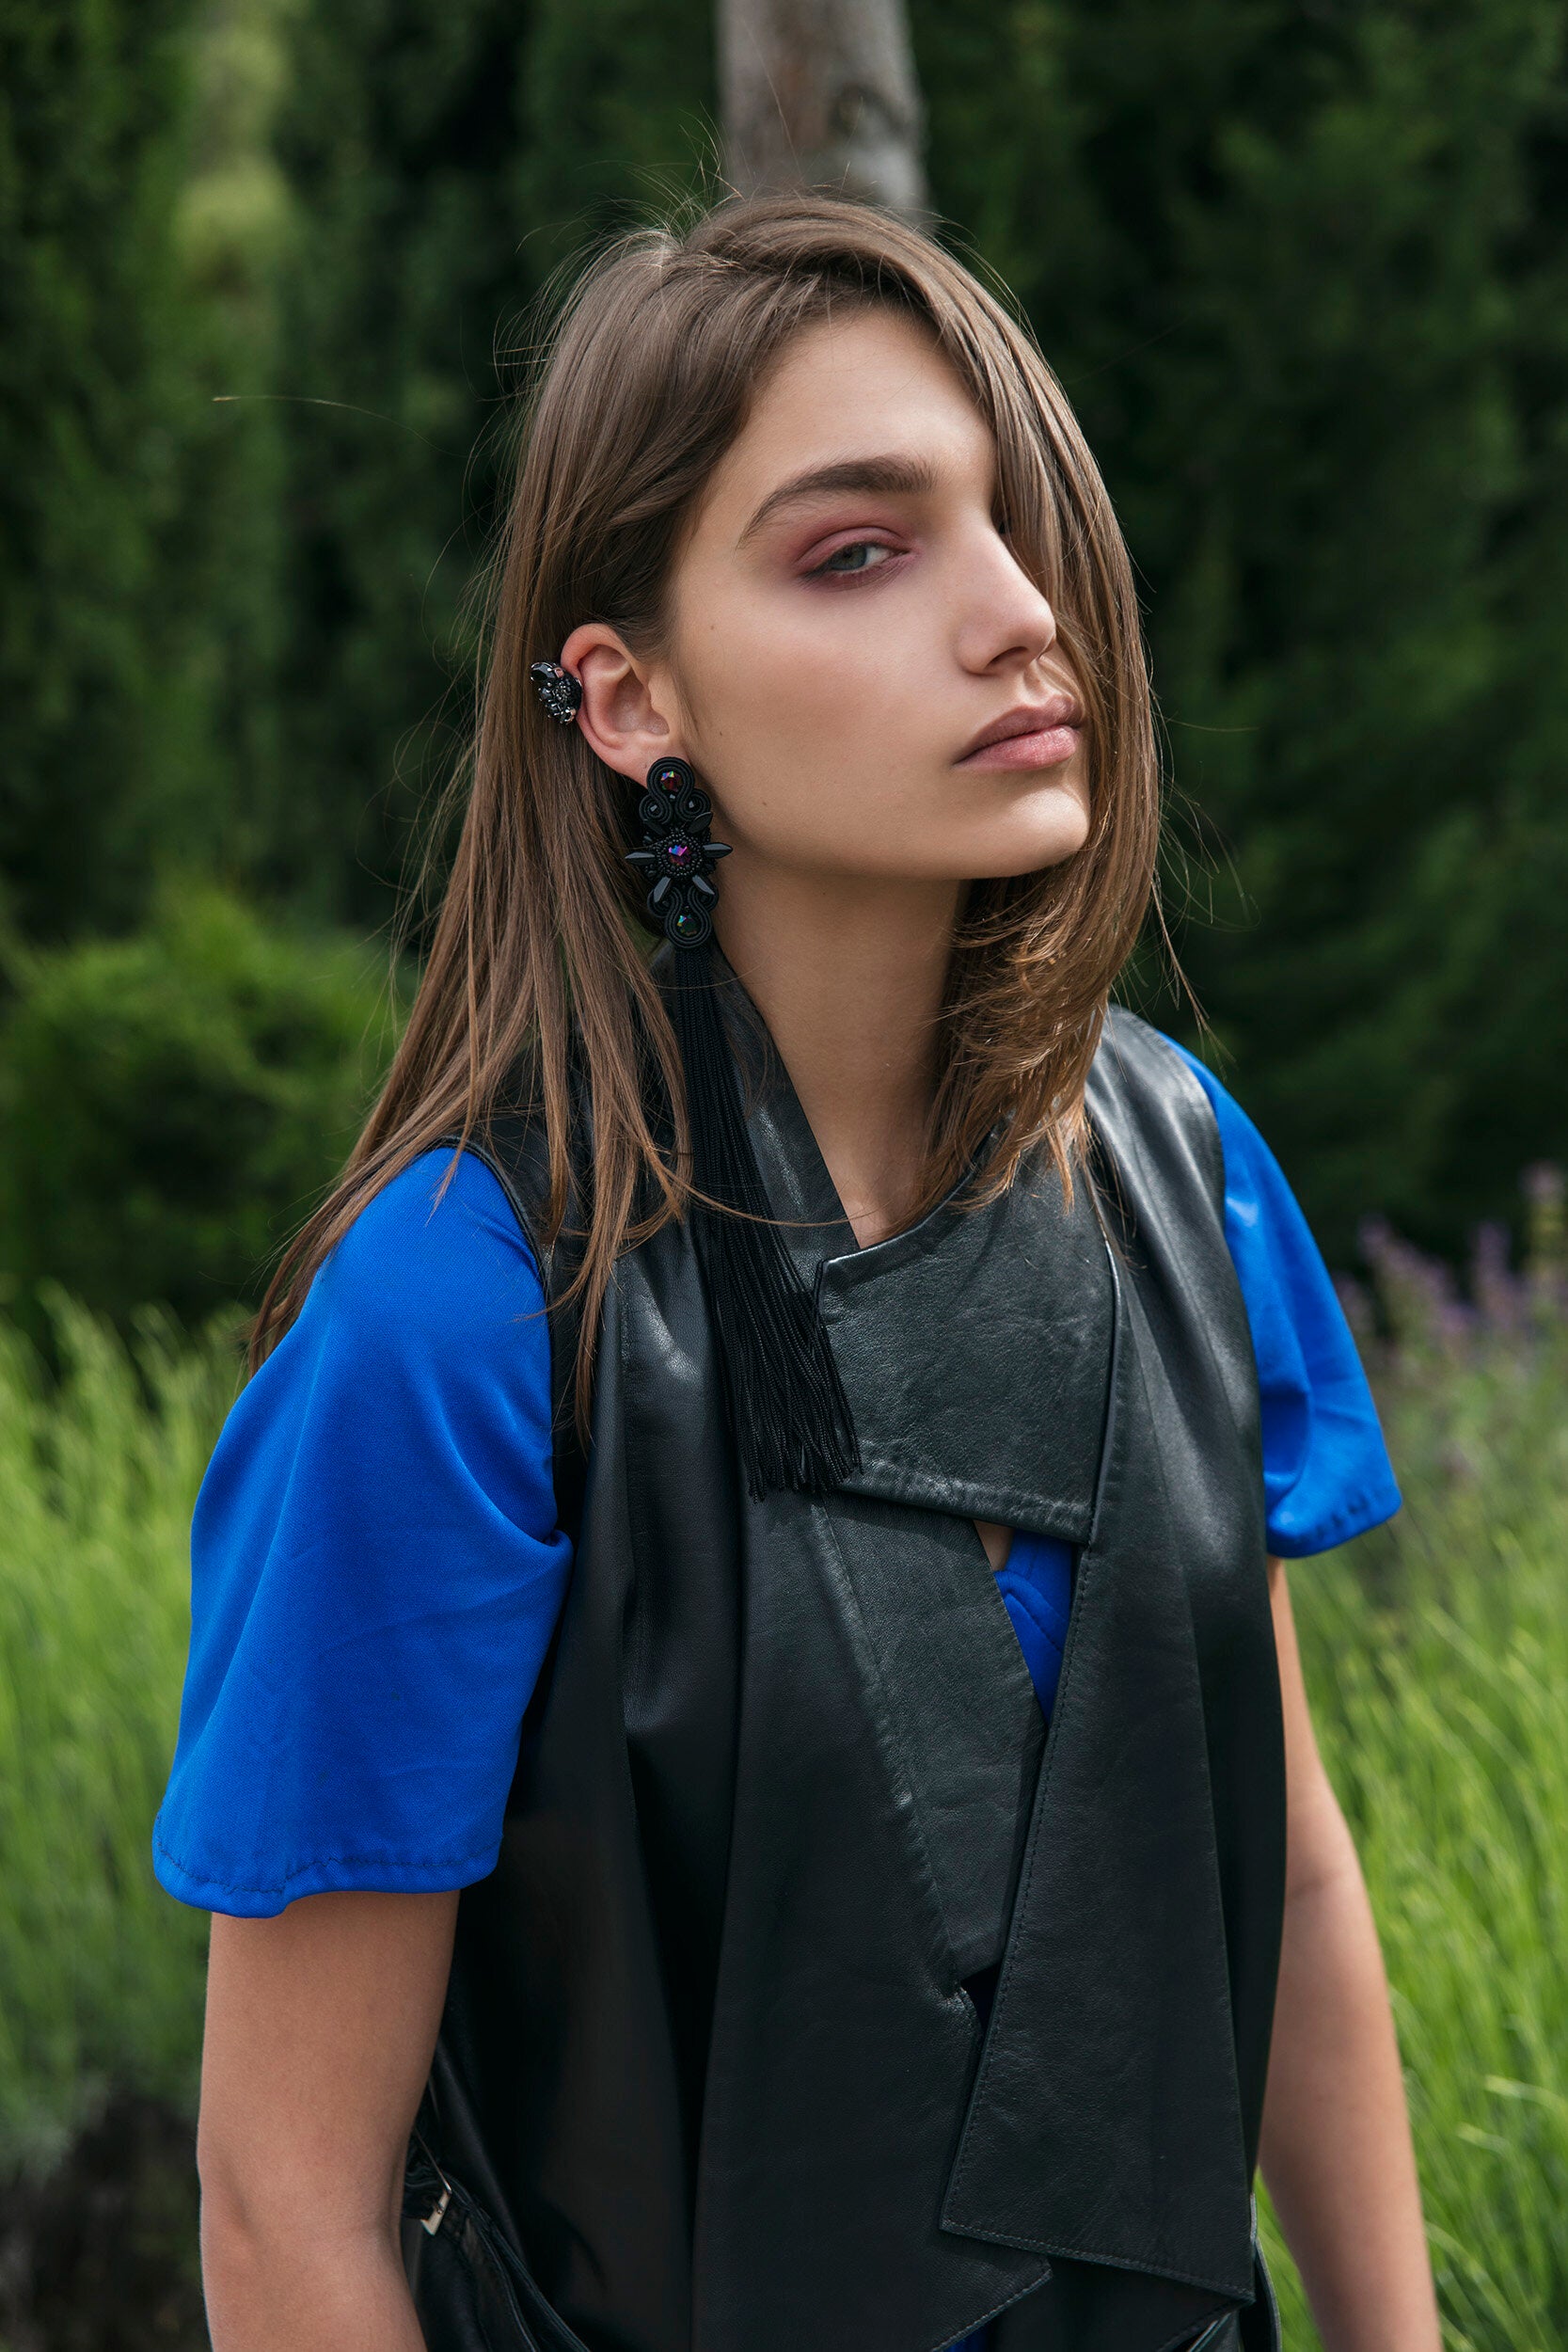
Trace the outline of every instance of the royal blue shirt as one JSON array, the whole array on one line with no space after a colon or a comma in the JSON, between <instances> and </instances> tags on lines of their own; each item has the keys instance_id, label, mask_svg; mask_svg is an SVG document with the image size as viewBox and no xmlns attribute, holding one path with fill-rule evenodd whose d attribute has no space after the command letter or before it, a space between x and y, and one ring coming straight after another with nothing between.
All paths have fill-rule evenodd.
<instances>
[{"instance_id":1,"label":"royal blue shirt","mask_svg":"<svg viewBox=\"0 0 1568 2352\"><path fill-rule=\"evenodd\" d=\"M522 1722L566 1589L571 1545L556 1525L549 1441L548 1344L535 1260L501 1187L481 1160L465 1153L437 1204L448 1152L420 1158L368 1206L319 1271L297 1321L231 1408L201 1488L193 1523L191 1641L173 1768L153 1832L154 1868L166 1890L190 1904L241 1915L274 1915L297 1896L334 1888L434 1891L469 1884L494 1868ZM1355 1345L1299 1207L1257 1130L1208 1072L1184 1055L1215 1108L1225 1159L1227 1235L1248 1312L1259 1364L1269 1549L1287 1557L1323 1551L1391 1516L1400 1501ZM1062 1544L1020 1529L997 1581L1043 1708L1051 1711L1071 1596L1072 1554Z\"/></svg>"}]
</instances>

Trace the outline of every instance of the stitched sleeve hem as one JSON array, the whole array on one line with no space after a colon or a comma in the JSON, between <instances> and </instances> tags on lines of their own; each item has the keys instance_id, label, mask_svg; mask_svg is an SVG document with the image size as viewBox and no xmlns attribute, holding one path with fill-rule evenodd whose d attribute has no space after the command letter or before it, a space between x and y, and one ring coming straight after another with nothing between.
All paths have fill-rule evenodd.
<instances>
[{"instance_id":1,"label":"stitched sleeve hem","mask_svg":"<svg viewBox=\"0 0 1568 2352\"><path fill-rule=\"evenodd\" d=\"M1390 1480L1379 1483L1371 1491L1354 1498L1330 1517L1310 1528L1296 1530L1267 1528L1267 1543L1270 1555L1291 1560L1314 1556L1327 1552L1389 1520L1403 1505L1399 1487Z\"/></svg>"},{"instance_id":2,"label":"stitched sleeve hem","mask_svg":"<svg viewBox=\"0 0 1568 2352\"><path fill-rule=\"evenodd\" d=\"M465 1857L411 1862L389 1856L325 1856L290 1869L280 1883L261 1886L235 1884L188 1867L167 1851L155 1833L152 1841L154 1877L166 1893L190 1906L239 1917L274 1917L301 1896L326 1891L429 1892L453 1891L490 1875L499 1857L499 1844Z\"/></svg>"}]
</instances>

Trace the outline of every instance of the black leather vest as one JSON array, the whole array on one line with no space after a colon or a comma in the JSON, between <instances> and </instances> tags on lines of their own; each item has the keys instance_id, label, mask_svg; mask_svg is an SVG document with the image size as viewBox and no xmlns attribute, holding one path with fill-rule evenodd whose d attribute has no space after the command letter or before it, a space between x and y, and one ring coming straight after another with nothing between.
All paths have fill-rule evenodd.
<instances>
[{"instance_id":1,"label":"black leather vest","mask_svg":"<svg viewBox=\"0 0 1568 2352\"><path fill-rule=\"evenodd\" d=\"M1284 1851L1283 1736L1267 1585L1256 1365L1222 1221L1223 1166L1211 1105L1179 1057L1133 1017L1113 1011L1087 1090L1099 1184L1064 1194L1042 1156L985 1209L965 1208L963 1184L911 1231L858 1249L799 1103L739 983L727 976L729 1034L752 1084L751 1132L771 1202L819 1295L862 1443L863 1467L838 1493L748 1501L727 1441L715 1352L689 1232L672 1225L623 1258L602 1320L590 1454L557 1449L557 1504L578 1548L566 1604L526 1725L497 1871L462 1894L449 1999L411 2162L404 2243L431 2352L934 2352L998 2312L996 2352L1154 2352L1173 2344L1276 2342L1250 2207L1280 1934ZM1048 1733L974 1518L1042 1531L1079 1549L1065 1664ZM525 1124L497 1129L490 1154L528 1229L537 1232L543 1139Z\"/></svg>"}]
</instances>

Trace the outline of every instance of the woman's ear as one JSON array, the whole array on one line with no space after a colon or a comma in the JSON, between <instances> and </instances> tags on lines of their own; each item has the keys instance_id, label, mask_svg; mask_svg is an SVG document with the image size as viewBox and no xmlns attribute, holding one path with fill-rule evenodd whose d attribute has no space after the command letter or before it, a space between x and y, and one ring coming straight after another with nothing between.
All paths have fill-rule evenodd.
<instances>
[{"instance_id":1,"label":"woman's ear","mask_svg":"<svg viewBox=\"0 0 1568 2352\"><path fill-rule=\"evenodd\" d=\"M559 656L562 664L581 681L582 700L576 723L597 755L611 769L641 786L656 760L678 751L674 728L661 705L668 682L634 659L620 638L604 624L582 624L569 635Z\"/></svg>"}]
</instances>

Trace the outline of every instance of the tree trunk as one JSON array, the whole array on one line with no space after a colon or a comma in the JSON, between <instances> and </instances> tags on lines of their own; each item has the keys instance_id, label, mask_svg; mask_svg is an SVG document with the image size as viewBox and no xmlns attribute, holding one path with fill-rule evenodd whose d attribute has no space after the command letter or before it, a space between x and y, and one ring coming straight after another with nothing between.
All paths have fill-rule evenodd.
<instances>
[{"instance_id":1,"label":"tree trunk","mask_svg":"<svg viewBox=\"0 0 1568 2352\"><path fill-rule=\"evenodd\" d=\"M903 0L718 0L719 59L728 175L741 192L809 186L876 202L914 217L925 211L921 105Z\"/></svg>"}]
</instances>

